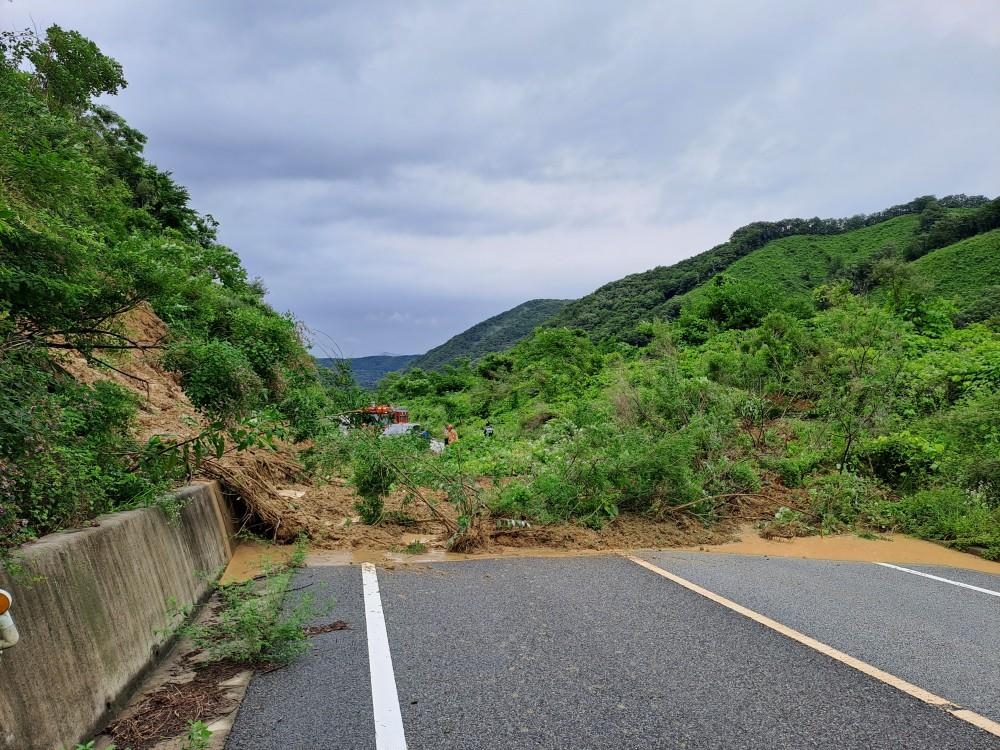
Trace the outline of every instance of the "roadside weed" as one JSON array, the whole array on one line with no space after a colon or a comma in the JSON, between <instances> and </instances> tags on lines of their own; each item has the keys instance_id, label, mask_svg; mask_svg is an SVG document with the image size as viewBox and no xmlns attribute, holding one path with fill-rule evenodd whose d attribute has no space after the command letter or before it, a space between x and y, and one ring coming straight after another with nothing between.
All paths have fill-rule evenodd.
<instances>
[{"instance_id":1,"label":"roadside weed","mask_svg":"<svg viewBox=\"0 0 1000 750\"><path fill-rule=\"evenodd\" d=\"M207 750L212 734L203 721L191 721L184 741L181 746L181 750Z\"/></svg>"},{"instance_id":2,"label":"roadside weed","mask_svg":"<svg viewBox=\"0 0 1000 750\"><path fill-rule=\"evenodd\" d=\"M305 537L300 537L286 566L266 568L262 579L227 584L218 586L219 607L214 617L206 623L193 623L182 628L182 634L188 636L214 660L228 660L239 663L256 664L288 663L308 649L304 626L321 612L310 594L303 595L291 608L283 608L286 593L295 569L304 566L307 549Z\"/></svg>"}]
</instances>

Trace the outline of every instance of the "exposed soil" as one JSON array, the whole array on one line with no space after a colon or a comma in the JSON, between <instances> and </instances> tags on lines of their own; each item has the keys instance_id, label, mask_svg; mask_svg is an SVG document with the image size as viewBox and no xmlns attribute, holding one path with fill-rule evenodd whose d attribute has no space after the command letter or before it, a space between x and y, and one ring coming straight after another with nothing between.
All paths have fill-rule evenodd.
<instances>
[{"instance_id":1,"label":"exposed soil","mask_svg":"<svg viewBox=\"0 0 1000 750\"><path fill-rule=\"evenodd\" d=\"M89 364L82 355L74 351L62 351L57 354L61 366L79 382L91 384L100 380L113 381L140 396L137 437L142 443L154 435L167 435L181 439L192 437L205 425L205 421L180 387L178 376L165 370L160 363L161 355L159 348L126 350L115 355L108 355L103 360L116 369ZM141 305L119 317L116 322L130 339L143 346L156 347L164 343L168 335L167 325L156 316L147 303Z\"/></svg>"},{"instance_id":2,"label":"exposed soil","mask_svg":"<svg viewBox=\"0 0 1000 750\"><path fill-rule=\"evenodd\" d=\"M88 385L102 380L117 383L139 397L135 437L142 444L155 435L180 442L196 436L209 424L181 389L179 375L165 369L161 364L162 347L169 335L168 328L145 302L116 319L114 326L140 347L102 355L102 363L91 362L78 352L67 350L56 353L60 366L78 381ZM246 515L246 520L269 526L275 539L288 542L307 529L304 523L296 523L296 506L278 493L280 487L296 480L301 472L295 447L279 444L279 450L251 449L239 452L229 448L221 458L207 460L199 467L198 478L217 480Z\"/></svg>"}]
</instances>

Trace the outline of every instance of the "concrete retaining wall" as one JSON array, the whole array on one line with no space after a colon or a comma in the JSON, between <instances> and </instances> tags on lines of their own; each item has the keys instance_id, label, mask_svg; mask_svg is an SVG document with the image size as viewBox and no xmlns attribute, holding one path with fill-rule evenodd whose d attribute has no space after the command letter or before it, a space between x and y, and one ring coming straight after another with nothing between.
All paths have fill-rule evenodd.
<instances>
[{"instance_id":1,"label":"concrete retaining wall","mask_svg":"<svg viewBox=\"0 0 1000 750\"><path fill-rule=\"evenodd\" d=\"M198 602L208 593L208 577L222 570L232 555L230 517L217 485L208 483L188 486L179 492L187 499L178 521L170 522L160 509L151 508L103 516L96 527L50 535L27 547L21 556L26 575L13 578L0 569L0 585L13 593L11 612L22 640L0 657L0 750L62 750L96 734L158 656L168 640L168 609Z\"/></svg>"}]
</instances>

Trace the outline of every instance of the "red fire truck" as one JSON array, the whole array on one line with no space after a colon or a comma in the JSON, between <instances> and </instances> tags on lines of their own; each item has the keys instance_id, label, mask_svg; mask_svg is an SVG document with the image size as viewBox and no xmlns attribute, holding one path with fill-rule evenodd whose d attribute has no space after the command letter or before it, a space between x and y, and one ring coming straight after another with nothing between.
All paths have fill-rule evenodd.
<instances>
[{"instance_id":1,"label":"red fire truck","mask_svg":"<svg viewBox=\"0 0 1000 750\"><path fill-rule=\"evenodd\" d=\"M387 426L391 424L409 423L409 413L407 408L384 404L371 404L371 405L355 410L349 414L352 423L358 425L370 425Z\"/></svg>"}]
</instances>

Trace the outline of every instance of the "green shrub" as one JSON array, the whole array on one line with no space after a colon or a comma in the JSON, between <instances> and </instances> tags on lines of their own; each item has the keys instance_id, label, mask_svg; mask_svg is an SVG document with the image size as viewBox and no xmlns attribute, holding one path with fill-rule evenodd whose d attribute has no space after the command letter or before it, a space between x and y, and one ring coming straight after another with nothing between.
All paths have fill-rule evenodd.
<instances>
[{"instance_id":1,"label":"green shrub","mask_svg":"<svg viewBox=\"0 0 1000 750\"><path fill-rule=\"evenodd\" d=\"M867 442L858 452L857 459L870 475L897 489L907 490L915 488L938 470L940 459L944 450L944 444L934 443L921 436L905 430L886 436L881 436Z\"/></svg>"},{"instance_id":2,"label":"green shrub","mask_svg":"<svg viewBox=\"0 0 1000 750\"><path fill-rule=\"evenodd\" d=\"M325 389L317 381L301 383L294 383L286 388L284 396L278 405L281 415L287 419L292 429L292 438L297 442L317 437L324 428L328 426L327 421L332 411L333 406Z\"/></svg>"},{"instance_id":3,"label":"green shrub","mask_svg":"<svg viewBox=\"0 0 1000 750\"><path fill-rule=\"evenodd\" d=\"M852 526L856 524L882 526L885 520L883 504L886 496L876 483L864 477L850 473L839 473L815 478L808 484L814 513L821 518L825 528L831 530L840 525Z\"/></svg>"},{"instance_id":4,"label":"green shrub","mask_svg":"<svg viewBox=\"0 0 1000 750\"><path fill-rule=\"evenodd\" d=\"M302 627L313 615L307 596L289 615L279 616L278 610L289 577L287 573L271 578L267 583L263 592L256 591L254 581L223 586L218 589L223 606L218 615L218 621L193 634L193 641L214 659L226 659L242 663L286 663L304 652L308 647Z\"/></svg>"},{"instance_id":5,"label":"green shrub","mask_svg":"<svg viewBox=\"0 0 1000 750\"><path fill-rule=\"evenodd\" d=\"M276 364L290 362L302 355L301 345L296 333L294 320L261 306L239 305L232 308L225 317L228 330L219 332L228 341L242 352L246 360L265 383L273 378Z\"/></svg>"},{"instance_id":6,"label":"green shrub","mask_svg":"<svg viewBox=\"0 0 1000 750\"><path fill-rule=\"evenodd\" d=\"M719 495L757 492L761 485L760 476L748 460L735 461L725 456L721 456L705 462L701 470L702 485L706 493L713 495Z\"/></svg>"},{"instance_id":7,"label":"green shrub","mask_svg":"<svg viewBox=\"0 0 1000 750\"><path fill-rule=\"evenodd\" d=\"M775 310L776 304L780 305L786 303L786 298L768 285L742 280L721 274L704 287L703 300L699 312L701 316L714 322L724 329L748 329L756 327L767 315Z\"/></svg>"},{"instance_id":8,"label":"green shrub","mask_svg":"<svg viewBox=\"0 0 1000 750\"><path fill-rule=\"evenodd\" d=\"M614 477L616 486L621 494L619 501L623 509L661 515L674 506L688 504L702 495L702 488L693 466L696 454L696 448L691 435L687 433L666 433L654 441L646 440L641 432L636 431L630 435L626 434L625 449L616 456Z\"/></svg>"},{"instance_id":9,"label":"green shrub","mask_svg":"<svg viewBox=\"0 0 1000 750\"><path fill-rule=\"evenodd\" d=\"M303 595L291 608L283 607L286 592L296 566L301 563L305 553L305 542L300 538L291 566L267 570L262 581L252 580L218 586L219 606L214 618L203 624L191 624L181 629L181 633L187 636L213 660L226 660L250 664L286 664L309 649L303 626L320 614L310 594Z\"/></svg>"},{"instance_id":10,"label":"green shrub","mask_svg":"<svg viewBox=\"0 0 1000 750\"><path fill-rule=\"evenodd\" d=\"M211 741L212 731L208 729L207 725L201 721L190 721L188 724L188 730L180 750L207 750Z\"/></svg>"},{"instance_id":11,"label":"green shrub","mask_svg":"<svg viewBox=\"0 0 1000 750\"><path fill-rule=\"evenodd\" d=\"M807 444L793 442L789 444L788 455L779 457L763 456L760 460L763 467L777 473L786 487L795 488L804 486L809 478L827 462L827 457Z\"/></svg>"},{"instance_id":12,"label":"green shrub","mask_svg":"<svg viewBox=\"0 0 1000 750\"><path fill-rule=\"evenodd\" d=\"M352 482L357 493L362 498L355 506L364 523L371 525L377 524L382 518L384 507L384 497L389 491L394 480L395 474L380 452L380 446L365 440L357 443L354 449Z\"/></svg>"},{"instance_id":13,"label":"green shrub","mask_svg":"<svg viewBox=\"0 0 1000 750\"><path fill-rule=\"evenodd\" d=\"M946 542L960 549L976 545L992 549L1000 547L1000 509L989 507L980 495L955 488L935 488L922 491L901 500L897 506L902 530L922 538Z\"/></svg>"},{"instance_id":14,"label":"green shrub","mask_svg":"<svg viewBox=\"0 0 1000 750\"><path fill-rule=\"evenodd\" d=\"M530 486L522 481L513 481L502 487L495 493L489 503L489 507L494 516L509 518L520 518L539 519L545 514L544 505L536 505L536 497Z\"/></svg>"},{"instance_id":15,"label":"green shrub","mask_svg":"<svg viewBox=\"0 0 1000 750\"><path fill-rule=\"evenodd\" d=\"M242 416L263 404L265 396L264 383L239 349L225 341L213 340L209 341L190 341L170 346L164 358L164 367L181 373L182 379L181 383L192 402L198 407L214 415Z\"/></svg>"}]
</instances>

